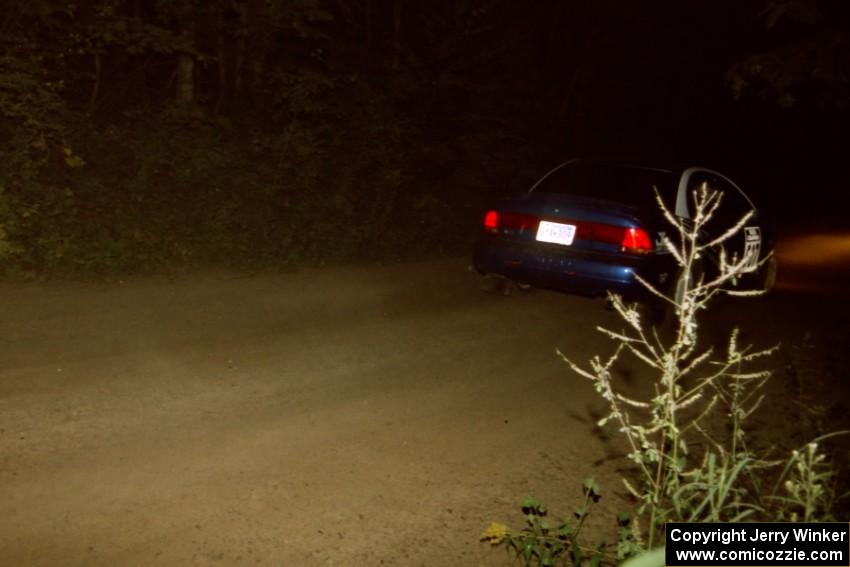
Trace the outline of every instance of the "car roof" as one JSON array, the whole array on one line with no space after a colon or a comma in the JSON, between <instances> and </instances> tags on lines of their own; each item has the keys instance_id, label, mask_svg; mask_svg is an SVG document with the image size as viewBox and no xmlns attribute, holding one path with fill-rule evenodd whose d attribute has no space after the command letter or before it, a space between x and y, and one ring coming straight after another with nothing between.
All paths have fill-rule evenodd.
<instances>
[{"instance_id":1,"label":"car roof","mask_svg":"<svg viewBox=\"0 0 850 567\"><path fill-rule=\"evenodd\" d=\"M740 166L733 162L727 163L724 159L719 163L715 163L716 160L696 159L666 159L642 156L620 155L605 155L571 156L564 159L551 169L560 167L572 162L653 170L678 175L691 168L712 171L736 179L746 178L740 170Z\"/></svg>"},{"instance_id":2,"label":"car roof","mask_svg":"<svg viewBox=\"0 0 850 567\"><path fill-rule=\"evenodd\" d=\"M563 161L556 167L560 167L569 164L582 164L643 169L653 170L672 173L683 171L687 166L669 161L643 158L625 157L595 156L572 157Z\"/></svg>"}]
</instances>

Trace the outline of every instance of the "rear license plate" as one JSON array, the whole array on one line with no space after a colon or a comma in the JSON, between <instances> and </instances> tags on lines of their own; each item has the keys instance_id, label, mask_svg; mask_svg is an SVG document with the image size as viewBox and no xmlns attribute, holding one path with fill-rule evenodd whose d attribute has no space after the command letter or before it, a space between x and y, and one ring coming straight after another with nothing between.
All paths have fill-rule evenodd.
<instances>
[{"instance_id":1,"label":"rear license plate","mask_svg":"<svg viewBox=\"0 0 850 567\"><path fill-rule=\"evenodd\" d=\"M571 245L574 239L576 230L576 225L558 223L546 221L540 221L538 230L536 236L536 241L565 245Z\"/></svg>"}]
</instances>

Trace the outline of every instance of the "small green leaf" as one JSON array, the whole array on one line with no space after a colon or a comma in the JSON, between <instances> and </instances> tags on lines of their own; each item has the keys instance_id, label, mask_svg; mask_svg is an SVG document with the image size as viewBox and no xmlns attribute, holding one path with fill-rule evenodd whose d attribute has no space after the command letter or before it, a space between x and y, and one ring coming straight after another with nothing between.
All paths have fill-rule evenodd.
<instances>
[{"instance_id":1,"label":"small green leaf","mask_svg":"<svg viewBox=\"0 0 850 567\"><path fill-rule=\"evenodd\" d=\"M527 497L523 502L522 506L524 507L522 508L535 508L540 505L540 502L536 499L532 497Z\"/></svg>"},{"instance_id":2,"label":"small green leaf","mask_svg":"<svg viewBox=\"0 0 850 567\"><path fill-rule=\"evenodd\" d=\"M586 567L599 567L602 562L604 550L604 545L602 545L591 557Z\"/></svg>"},{"instance_id":3,"label":"small green leaf","mask_svg":"<svg viewBox=\"0 0 850 567\"><path fill-rule=\"evenodd\" d=\"M568 538L573 537L574 531L572 527L566 524L563 524L558 528L557 533L559 537Z\"/></svg>"},{"instance_id":4,"label":"small green leaf","mask_svg":"<svg viewBox=\"0 0 850 567\"><path fill-rule=\"evenodd\" d=\"M601 491L599 486L593 477L588 477L584 479L583 484L584 488L596 502L601 496Z\"/></svg>"},{"instance_id":5,"label":"small green leaf","mask_svg":"<svg viewBox=\"0 0 850 567\"><path fill-rule=\"evenodd\" d=\"M582 567L583 559L583 555L582 551L577 542L574 541L571 546L571 553L573 561L573 565L576 567Z\"/></svg>"},{"instance_id":6,"label":"small green leaf","mask_svg":"<svg viewBox=\"0 0 850 567\"><path fill-rule=\"evenodd\" d=\"M626 561L621 567L663 567L665 564L665 548L661 547L641 554Z\"/></svg>"},{"instance_id":7,"label":"small green leaf","mask_svg":"<svg viewBox=\"0 0 850 567\"><path fill-rule=\"evenodd\" d=\"M533 497L527 497L524 502L522 508L523 513L527 515L540 516L544 516L548 513L546 507Z\"/></svg>"}]
</instances>

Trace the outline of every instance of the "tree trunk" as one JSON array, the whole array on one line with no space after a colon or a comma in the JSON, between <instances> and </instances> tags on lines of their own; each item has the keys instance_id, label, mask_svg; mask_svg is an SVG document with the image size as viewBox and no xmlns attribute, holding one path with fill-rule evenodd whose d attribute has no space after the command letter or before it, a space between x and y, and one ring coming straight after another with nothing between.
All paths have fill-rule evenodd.
<instances>
[{"instance_id":1,"label":"tree trunk","mask_svg":"<svg viewBox=\"0 0 850 567\"><path fill-rule=\"evenodd\" d=\"M88 104L88 109L91 113L96 103L100 88L102 72L102 67L101 54L96 52L94 55L94 82Z\"/></svg>"},{"instance_id":2,"label":"tree trunk","mask_svg":"<svg viewBox=\"0 0 850 567\"><path fill-rule=\"evenodd\" d=\"M570 82L567 88L563 94L561 100L557 113L556 124L563 125L567 116L571 109L571 104L578 84L581 71L581 66L577 64L572 74Z\"/></svg>"},{"instance_id":3,"label":"tree trunk","mask_svg":"<svg viewBox=\"0 0 850 567\"><path fill-rule=\"evenodd\" d=\"M188 52L183 52L178 54L176 77L176 101L178 105L188 106L193 104L195 100L195 60L193 55ZM190 15L181 25L181 36L186 39L186 45L194 49L195 42L193 22L189 21Z\"/></svg>"},{"instance_id":4,"label":"tree trunk","mask_svg":"<svg viewBox=\"0 0 850 567\"><path fill-rule=\"evenodd\" d=\"M191 105L194 101L195 97L194 80L194 58L190 55L185 53L178 55L176 82L176 100L179 105Z\"/></svg>"},{"instance_id":5,"label":"tree trunk","mask_svg":"<svg viewBox=\"0 0 850 567\"><path fill-rule=\"evenodd\" d=\"M247 34L247 38L244 47L241 65L244 78L242 85L251 104L256 108L262 108L264 104L262 86L265 70L264 59L266 15L264 2L260 0L247 0L246 5L246 18L245 22Z\"/></svg>"},{"instance_id":6,"label":"tree trunk","mask_svg":"<svg viewBox=\"0 0 850 567\"><path fill-rule=\"evenodd\" d=\"M237 9L232 12L224 13L220 16L217 42L219 87L218 100L216 106L216 112L228 112L237 101L238 77L238 37L243 26L243 14Z\"/></svg>"},{"instance_id":7,"label":"tree trunk","mask_svg":"<svg viewBox=\"0 0 850 567\"><path fill-rule=\"evenodd\" d=\"M359 34L359 27L351 6L344 0L337 0L338 11L340 15L340 20L343 22L344 32L346 36L349 40L355 40Z\"/></svg>"},{"instance_id":8,"label":"tree trunk","mask_svg":"<svg viewBox=\"0 0 850 567\"><path fill-rule=\"evenodd\" d=\"M395 69L400 65L401 59L401 49L402 43L401 38L402 34L403 12L403 0L395 0L393 7L393 60L392 64Z\"/></svg>"},{"instance_id":9,"label":"tree trunk","mask_svg":"<svg viewBox=\"0 0 850 567\"><path fill-rule=\"evenodd\" d=\"M373 0L367 0L366 4L365 27L365 42L367 51L371 51L373 42Z\"/></svg>"},{"instance_id":10,"label":"tree trunk","mask_svg":"<svg viewBox=\"0 0 850 567\"><path fill-rule=\"evenodd\" d=\"M22 10L16 5L15 9L9 8L8 11L5 10L6 6L4 6L5 16L4 14L2 24L0 24L0 36L4 36L17 30L19 26L19 23L22 17ZM13 5L16 3L8 3Z\"/></svg>"}]
</instances>

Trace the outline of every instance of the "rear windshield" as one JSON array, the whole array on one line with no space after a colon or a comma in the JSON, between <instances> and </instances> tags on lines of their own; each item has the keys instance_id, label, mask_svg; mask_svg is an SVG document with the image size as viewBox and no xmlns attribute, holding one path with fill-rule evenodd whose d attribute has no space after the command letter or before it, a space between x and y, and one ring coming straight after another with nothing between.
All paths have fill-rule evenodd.
<instances>
[{"instance_id":1,"label":"rear windshield","mask_svg":"<svg viewBox=\"0 0 850 567\"><path fill-rule=\"evenodd\" d=\"M671 172L632 166L576 162L566 164L550 174L534 188L534 192L560 193L598 199L610 200L633 206L643 207L655 205L654 188L657 188L668 205L675 194L673 176Z\"/></svg>"}]
</instances>

